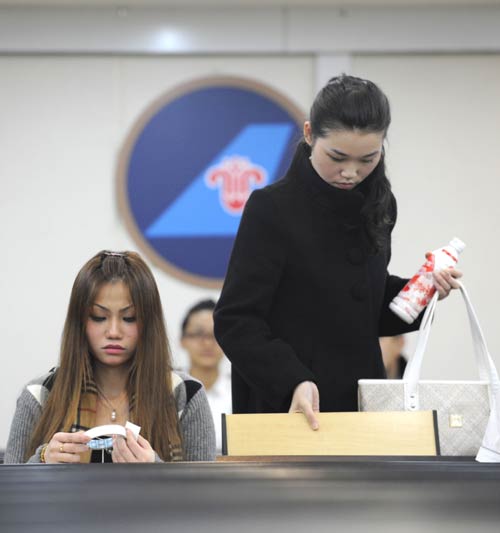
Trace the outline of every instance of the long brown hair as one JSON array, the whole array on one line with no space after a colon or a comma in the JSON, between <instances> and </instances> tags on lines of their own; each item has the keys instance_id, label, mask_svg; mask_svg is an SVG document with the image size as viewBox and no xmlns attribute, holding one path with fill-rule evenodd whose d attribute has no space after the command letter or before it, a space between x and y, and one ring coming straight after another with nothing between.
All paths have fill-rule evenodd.
<instances>
[{"instance_id":1,"label":"long brown hair","mask_svg":"<svg viewBox=\"0 0 500 533\"><path fill-rule=\"evenodd\" d=\"M158 288L150 269L136 252L114 252L102 251L87 262L77 275L72 290L62 337L59 365L53 385L39 421L34 430L26 457L31 456L39 445L50 440L57 431L69 431L76 418L81 393L93 379L93 364L86 333L86 326L90 311L99 290L104 283L121 281L128 287L132 302L135 307L139 336L136 352L130 370L127 390L129 401L134 400L130 415L131 421L141 425L141 433L163 460L170 461L182 448L176 406L172 388L171 369L171 355Z\"/></svg>"}]
</instances>

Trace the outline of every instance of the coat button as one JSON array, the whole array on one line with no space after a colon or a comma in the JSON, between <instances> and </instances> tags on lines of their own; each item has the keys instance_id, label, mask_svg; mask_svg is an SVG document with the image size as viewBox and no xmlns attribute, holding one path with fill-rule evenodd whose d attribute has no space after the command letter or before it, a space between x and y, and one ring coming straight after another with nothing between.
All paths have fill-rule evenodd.
<instances>
[{"instance_id":1,"label":"coat button","mask_svg":"<svg viewBox=\"0 0 500 533\"><path fill-rule=\"evenodd\" d=\"M351 296L357 301L361 301L359 302L366 300L368 295L368 287L363 283L359 283L359 284L352 286L350 290Z\"/></svg>"},{"instance_id":2,"label":"coat button","mask_svg":"<svg viewBox=\"0 0 500 533\"><path fill-rule=\"evenodd\" d=\"M361 224L351 224L343 223L345 224L341 224L341 227L344 232L351 238L355 238L360 236L361 231L362 227Z\"/></svg>"},{"instance_id":3,"label":"coat button","mask_svg":"<svg viewBox=\"0 0 500 533\"><path fill-rule=\"evenodd\" d=\"M365 255L362 249L357 247L354 247L347 250L347 258L349 262L353 265L359 265L365 262Z\"/></svg>"}]
</instances>

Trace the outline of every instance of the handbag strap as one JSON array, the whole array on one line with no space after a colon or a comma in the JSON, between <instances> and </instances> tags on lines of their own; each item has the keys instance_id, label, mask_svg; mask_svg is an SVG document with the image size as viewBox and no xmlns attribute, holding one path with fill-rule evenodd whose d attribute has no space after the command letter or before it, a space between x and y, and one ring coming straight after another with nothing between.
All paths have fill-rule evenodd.
<instances>
[{"instance_id":1,"label":"handbag strap","mask_svg":"<svg viewBox=\"0 0 500 533\"><path fill-rule=\"evenodd\" d=\"M405 395L405 410L419 410L418 385L423 358L427 344L433 319L437 305L438 293L436 292L426 308L421 324L414 356L410 359L403 376ZM479 372L480 379L489 383L490 387L490 392L492 399L500 388L500 384L496 368L487 347L486 342L473 307L467 292L463 284L458 281L461 294L465 303L468 315L477 367Z\"/></svg>"},{"instance_id":2,"label":"handbag strap","mask_svg":"<svg viewBox=\"0 0 500 533\"><path fill-rule=\"evenodd\" d=\"M481 380L490 382L492 395L496 394L500 387L500 383L497 370L494 362L489 352L484 335L481 328L480 324L465 287L460 281L459 283L461 292L465 302L469 318L475 353ZM483 361L480 366L479 361Z\"/></svg>"}]
</instances>

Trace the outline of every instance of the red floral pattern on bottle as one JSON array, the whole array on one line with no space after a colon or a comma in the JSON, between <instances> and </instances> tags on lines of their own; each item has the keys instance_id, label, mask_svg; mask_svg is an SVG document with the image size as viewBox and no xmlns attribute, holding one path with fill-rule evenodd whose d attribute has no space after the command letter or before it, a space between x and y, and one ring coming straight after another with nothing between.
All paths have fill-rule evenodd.
<instances>
[{"instance_id":1,"label":"red floral pattern on bottle","mask_svg":"<svg viewBox=\"0 0 500 533\"><path fill-rule=\"evenodd\" d=\"M436 291L433 274L436 269L437 271L447 268L454 267L458 259L458 255L466 245L455 237L449 245L426 254L426 261L392 301L389 306L393 312L397 314L400 318L408 323L412 323L419 315L422 309L426 307Z\"/></svg>"}]
</instances>

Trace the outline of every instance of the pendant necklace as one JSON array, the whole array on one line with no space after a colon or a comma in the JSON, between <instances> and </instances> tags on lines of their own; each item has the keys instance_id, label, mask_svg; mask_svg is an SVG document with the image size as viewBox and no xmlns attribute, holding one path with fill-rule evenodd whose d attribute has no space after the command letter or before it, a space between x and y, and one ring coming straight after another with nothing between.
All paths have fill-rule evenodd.
<instances>
[{"instance_id":1,"label":"pendant necklace","mask_svg":"<svg viewBox=\"0 0 500 533\"><path fill-rule=\"evenodd\" d=\"M117 418L117 410L113 405L110 400L106 397L100 388L96 386L96 387L98 394L105 402L111 410L110 418L113 423L116 422ZM120 394L117 398L117 399L121 399L122 396L126 394L126 390L124 393Z\"/></svg>"}]
</instances>

